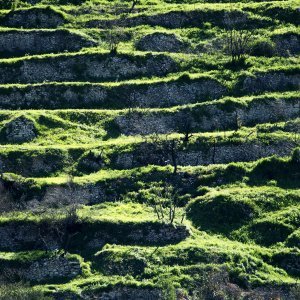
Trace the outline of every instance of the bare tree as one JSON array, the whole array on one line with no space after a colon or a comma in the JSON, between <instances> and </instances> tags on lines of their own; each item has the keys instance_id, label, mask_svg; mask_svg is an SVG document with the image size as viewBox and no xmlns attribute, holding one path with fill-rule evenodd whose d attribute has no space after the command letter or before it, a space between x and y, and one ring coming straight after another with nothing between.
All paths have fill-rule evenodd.
<instances>
[{"instance_id":1,"label":"bare tree","mask_svg":"<svg viewBox=\"0 0 300 300\"><path fill-rule=\"evenodd\" d=\"M40 229L39 235L40 237L40 241L44 244L46 249L52 248L49 244L51 240L48 235L52 235L58 246L59 250L63 250L63 255L68 252L71 240L79 233L77 228L80 223L78 212L81 204L76 200L78 199L77 195L78 191L72 176L69 176L65 187L58 187L51 190L45 197L43 206L34 212L35 214L42 215L47 225L47 230Z\"/></svg>"},{"instance_id":2,"label":"bare tree","mask_svg":"<svg viewBox=\"0 0 300 300\"><path fill-rule=\"evenodd\" d=\"M251 47L251 43L253 39L253 33L249 30L237 30L232 28L226 31L226 51L231 57L232 64L233 63L237 63L245 60L246 56L250 51Z\"/></svg>"},{"instance_id":3,"label":"bare tree","mask_svg":"<svg viewBox=\"0 0 300 300\"><path fill-rule=\"evenodd\" d=\"M253 31L249 29L241 29L237 27L241 25L239 24L246 22L247 18L243 15L238 12L230 11L225 17L224 22L226 26L225 37L225 52L231 56L231 61L233 64L243 62L245 59L247 54L249 54L251 49L251 45L254 37Z\"/></svg>"},{"instance_id":4,"label":"bare tree","mask_svg":"<svg viewBox=\"0 0 300 300\"><path fill-rule=\"evenodd\" d=\"M158 220L159 220L166 223L173 224L175 219L179 202L179 197L178 193L174 188L174 187L168 184L167 184L162 187L163 188L157 189L156 189L154 194L150 202L150 204L153 208L157 216Z\"/></svg>"},{"instance_id":5,"label":"bare tree","mask_svg":"<svg viewBox=\"0 0 300 300\"><path fill-rule=\"evenodd\" d=\"M176 175L178 170L178 155L179 149L182 144L182 141L178 139L170 137L169 134L162 135L162 134L155 133L151 135L143 137L144 141L138 149L137 147L137 153L141 153L142 149L148 152L149 150L155 157L158 165L163 165L170 164L173 168L173 174Z\"/></svg>"}]
</instances>

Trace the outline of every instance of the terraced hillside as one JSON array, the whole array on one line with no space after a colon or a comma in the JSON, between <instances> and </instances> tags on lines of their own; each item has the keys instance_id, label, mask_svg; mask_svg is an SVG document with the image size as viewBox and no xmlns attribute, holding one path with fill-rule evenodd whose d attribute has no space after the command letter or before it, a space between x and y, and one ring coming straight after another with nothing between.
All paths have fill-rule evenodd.
<instances>
[{"instance_id":1,"label":"terraced hillside","mask_svg":"<svg viewBox=\"0 0 300 300\"><path fill-rule=\"evenodd\" d=\"M118 299L131 300L270 299L300 300L300 156L300 2L295 0L276 1L150 0L131 1L85 0L42 0L0 1L0 140L0 299L11 300Z\"/></svg>"}]
</instances>

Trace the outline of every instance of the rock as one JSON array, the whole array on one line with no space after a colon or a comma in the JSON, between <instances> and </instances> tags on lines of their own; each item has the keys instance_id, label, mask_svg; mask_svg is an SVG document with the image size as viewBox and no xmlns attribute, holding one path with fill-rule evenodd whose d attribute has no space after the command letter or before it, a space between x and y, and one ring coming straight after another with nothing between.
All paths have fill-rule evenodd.
<instances>
[{"instance_id":1,"label":"rock","mask_svg":"<svg viewBox=\"0 0 300 300\"><path fill-rule=\"evenodd\" d=\"M187 50L188 45L180 40L178 38L175 34L171 34L161 33L157 32L152 34L147 35L142 38L137 42L136 47L139 50L144 51L165 52L184 52L184 50Z\"/></svg>"},{"instance_id":2,"label":"rock","mask_svg":"<svg viewBox=\"0 0 300 300\"><path fill-rule=\"evenodd\" d=\"M24 116L20 116L6 124L4 129L5 131L6 139L11 143L22 143L31 141L37 137L37 130L35 126L34 122L28 119Z\"/></svg>"},{"instance_id":3,"label":"rock","mask_svg":"<svg viewBox=\"0 0 300 300\"><path fill-rule=\"evenodd\" d=\"M63 14L56 11L49 7L45 8L41 8L33 7L33 8L11 11L3 17L3 18L0 22L1 25L5 27L21 28L54 28L64 25L65 21Z\"/></svg>"}]
</instances>

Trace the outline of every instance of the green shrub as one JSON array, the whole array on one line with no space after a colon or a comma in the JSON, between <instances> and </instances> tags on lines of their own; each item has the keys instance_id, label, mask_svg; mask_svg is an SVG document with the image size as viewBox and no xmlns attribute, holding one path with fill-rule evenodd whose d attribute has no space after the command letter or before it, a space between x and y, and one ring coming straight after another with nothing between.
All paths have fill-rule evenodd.
<instances>
[{"instance_id":1,"label":"green shrub","mask_svg":"<svg viewBox=\"0 0 300 300\"><path fill-rule=\"evenodd\" d=\"M238 199L235 195L225 194L220 194L222 195L212 196L208 195L200 198L191 204L188 208L188 216L193 222L197 226L201 228L221 232L231 230L250 220L256 213L254 207L248 202L242 199Z\"/></svg>"},{"instance_id":2,"label":"green shrub","mask_svg":"<svg viewBox=\"0 0 300 300\"><path fill-rule=\"evenodd\" d=\"M300 248L300 229L295 231L290 235L289 235L286 241L286 245L289 247L296 247Z\"/></svg>"},{"instance_id":3,"label":"green shrub","mask_svg":"<svg viewBox=\"0 0 300 300\"><path fill-rule=\"evenodd\" d=\"M265 246L269 246L275 244L279 242L284 242L287 237L291 234L292 230L291 226L285 224L277 221L275 220L262 220L252 225L249 229L250 233L249 234L250 238L254 240L258 243Z\"/></svg>"},{"instance_id":4,"label":"green shrub","mask_svg":"<svg viewBox=\"0 0 300 300\"><path fill-rule=\"evenodd\" d=\"M44 296L42 292L34 290L20 283L14 283L16 284L4 285L0 286L0 300L51 300L52 298Z\"/></svg>"},{"instance_id":5,"label":"green shrub","mask_svg":"<svg viewBox=\"0 0 300 300\"><path fill-rule=\"evenodd\" d=\"M263 56L270 57L274 56L276 52L275 45L271 40L267 39L262 39L254 42L251 48L251 54L255 56Z\"/></svg>"}]
</instances>

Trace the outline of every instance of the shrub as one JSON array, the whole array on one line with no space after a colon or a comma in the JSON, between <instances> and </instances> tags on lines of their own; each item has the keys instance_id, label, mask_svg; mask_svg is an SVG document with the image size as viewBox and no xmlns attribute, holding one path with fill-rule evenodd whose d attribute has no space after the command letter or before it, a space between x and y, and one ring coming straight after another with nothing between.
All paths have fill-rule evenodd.
<instances>
[{"instance_id":1,"label":"shrub","mask_svg":"<svg viewBox=\"0 0 300 300\"><path fill-rule=\"evenodd\" d=\"M7 285L3 286L5 285L0 286L0 300L51 300L52 298L44 296L42 292L34 290L20 283L14 283L16 284Z\"/></svg>"},{"instance_id":2,"label":"shrub","mask_svg":"<svg viewBox=\"0 0 300 300\"><path fill-rule=\"evenodd\" d=\"M238 199L233 195L228 195L223 194L211 197L209 195L199 199L194 202L189 206L188 211L188 217L190 217L194 224L204 229L212 230L223 231L231 230L237 227L250 220L254 216L255 212L254 208L246 201L242 199Z\"/></svg>"},{"instance_id":3,"label":"shrub","mask_svg":"<svg viewBox=\"0 0 300 300\"><path fill-rule=\"evenodd\" d=\"M255 56L263 56L270 57L274 56L276 52L275 45L271 40L266 39L262 39L254 42L251 48L251 54Z\"/></svg>"},{"instance_id":4,"label":"shrub","mask_svg":"<svg viewBox=\"0 0 300 300\"><path fill-rule=\"evenodd\" d=\"M253 224L250 228L250 238L254 239L257 243L262 244L260 245L270 246L279 242L284 242L287 237L291 234L292 230L291 226L285 224L274 220L268 221L270 220L263 220Z\"/></svg>"}]
</instances>

